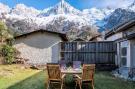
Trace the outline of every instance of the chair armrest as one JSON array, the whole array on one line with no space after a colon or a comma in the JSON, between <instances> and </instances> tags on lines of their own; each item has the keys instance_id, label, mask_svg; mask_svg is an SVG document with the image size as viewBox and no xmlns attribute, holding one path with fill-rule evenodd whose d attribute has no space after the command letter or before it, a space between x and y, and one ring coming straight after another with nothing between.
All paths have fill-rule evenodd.
<instances>
[{"instance_id":1,"label":"chair armrest","mask_svg":"<svg viewBox=\"0 0 135 89\"><path fill-rule=\"evenodd\" d=\"M74 76L78 78L78 79L82 79L79 75L75 74Z\"/></svg>"},{"instance_id":2,"label":"chair armrest","mask_svg":"<svg viewBox=\"0 0 135 89\"><path fill-rule=\"evenodd\" d=\"M63 74L61 78L63 79L66 75L67 74Z\"/></svg>"}]
</instances>

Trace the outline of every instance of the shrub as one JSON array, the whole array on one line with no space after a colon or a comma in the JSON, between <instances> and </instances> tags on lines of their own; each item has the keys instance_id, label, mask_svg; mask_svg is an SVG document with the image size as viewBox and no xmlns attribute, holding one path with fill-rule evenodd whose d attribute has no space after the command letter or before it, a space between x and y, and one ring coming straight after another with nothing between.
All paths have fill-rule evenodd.
<instances>
[{"instance_id":1,"label":"shrub","mask_svg":"<svg viewBox=\"0 0 135 89\"><path fill-rule=\"evenodd\" d=\"M5 23L0 20L0 39L1 43L4 43L7 39L12 38L13 38L13 35L12 35L10 30L8 28Z\"/></svg>"},{"instance_id":2,"label":"shrub","mask_svg":"<svg viewBox=\"0 0 135 89\"><path fill-rule=\"evenodd\" d=\"M15 59L16 49L9 45L3 45L2 50L2 54L4 57L5 62L9 64L11 64Z\"/></svg>"},{"instance_id":3,"label":"shrub","mask_svg":"<svg viewBox=\"0 0 135 89\"><path fill-rule=\"evenodd\" d=\"M14 38L11 38L7 40L7 45L12 46L15 40Z\"/></svg>"}]
</instances>

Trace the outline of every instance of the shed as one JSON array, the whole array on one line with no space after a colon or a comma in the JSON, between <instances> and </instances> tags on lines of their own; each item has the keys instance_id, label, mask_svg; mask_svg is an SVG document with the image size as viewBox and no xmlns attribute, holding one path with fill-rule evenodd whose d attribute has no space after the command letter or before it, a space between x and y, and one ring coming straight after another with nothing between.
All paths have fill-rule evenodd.
<instances>
[{"instance_id":1,"label":"shed","mask_svg":"<svg viewBox=\"0 0 135 89\"><path fill-rule=\"evenodd\" d=\"M49 62L54 63L58 62L59 58L60 47L59 42L66 41L67 41L66 34L50 31L45 30L42 29L38 30L31 32L21 35L15 37L15 41L14 46L21 54L20 55L21 58L28 59L28 63L31 64L42 64L51 63Z\"/></svg>"}]
</instances>

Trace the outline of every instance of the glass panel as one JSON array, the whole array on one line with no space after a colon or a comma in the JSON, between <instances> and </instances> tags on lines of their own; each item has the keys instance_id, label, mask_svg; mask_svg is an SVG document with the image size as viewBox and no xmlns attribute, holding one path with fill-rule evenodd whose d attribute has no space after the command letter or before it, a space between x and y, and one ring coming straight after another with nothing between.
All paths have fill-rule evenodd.
<instances>
[{"instance_id":1,"label":"glass panel","mask_svg":"<svg viewBox=\"0 0 135 89\"><path fill-rule=\"evenodd\" d=\"M123 56L127 56L127 47L123 47L121 50L121 55Z\"/></svg>"},{"instance_id":2,"label":"glass panel","mask_svg":"<svg viewBox=\"0 0 135 89\"><path fill-rule=\"evenodd\" d=\"M125 57L121 57L121 62L122 66L126 66L127 62L127 58Z\"/></svg>"}]
</instances>

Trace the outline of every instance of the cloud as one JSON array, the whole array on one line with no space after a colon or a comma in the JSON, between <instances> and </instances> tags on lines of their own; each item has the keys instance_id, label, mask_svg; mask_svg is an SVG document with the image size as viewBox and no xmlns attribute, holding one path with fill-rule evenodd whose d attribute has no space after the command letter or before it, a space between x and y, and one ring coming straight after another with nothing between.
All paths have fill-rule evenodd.
<instances>
[{"instance_id":1,"label":"cloud","mask_svg":"<svg viewBox=\"0 0 135 89\"><path fill-rule=\"evenodd\" d=\"M132 0L103 0L103 3L99 6L104 7L109 7L113 8L126 7L130 5L132 5L130 4L134 1ZM99 1L100 0L98 0L98 1Z\"/></svg>"},{"instance_id":2,"label":"cloud","mask_svg":"<svg viewBox=\"0 0 135 89\"><path fill-rule=\"evenodd\" d=\"M120 7L126 7L129 6L134 0L78 0L78 1L81 1L83 3L83 7L86 7L87 8L89 6L89 7L105 8L105 7L110 7L110 8L120 8ZM87 7L86 7L87 6Z\"/></svg>"}]
</instances>

